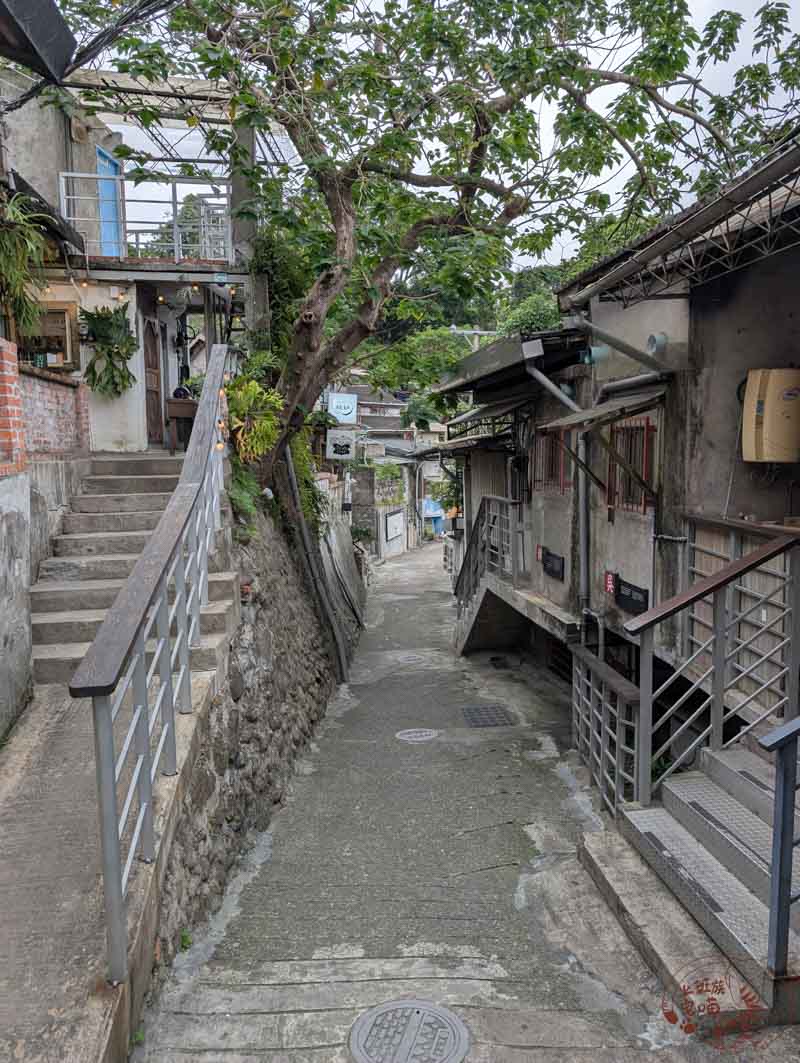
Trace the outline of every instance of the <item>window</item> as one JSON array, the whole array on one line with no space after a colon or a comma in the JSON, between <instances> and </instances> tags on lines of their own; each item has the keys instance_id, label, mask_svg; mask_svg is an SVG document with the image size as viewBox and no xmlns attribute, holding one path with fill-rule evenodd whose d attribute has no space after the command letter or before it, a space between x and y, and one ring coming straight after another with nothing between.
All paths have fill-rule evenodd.
<instances>
[{"instance_id":1,"label":"window","mask_svg":"<svg viewBox=\"0 0 800 1063\"><path fill-rule=\"evenodd\" d=\"M538 432L534 436L533 457L533 491L553 491L564 494L572 489L572 460L562 444L571 445L571 433L564 431L546 433Z\"/></svg>"},{"instance_id":2,"label":"window","mask_svg":"<svg viewBox=\"0 0 800 1063\"><path fill-rule=\"evenodd\" d=\"M613 447L626 462L647 483L654 487L656 424L648 417L629 419L612 426L610 440ZM652 494L646 492L630 473L609 455L607 482L607 505L611 508L644 513L654 502Z\"/></svg>"}]
</instances>

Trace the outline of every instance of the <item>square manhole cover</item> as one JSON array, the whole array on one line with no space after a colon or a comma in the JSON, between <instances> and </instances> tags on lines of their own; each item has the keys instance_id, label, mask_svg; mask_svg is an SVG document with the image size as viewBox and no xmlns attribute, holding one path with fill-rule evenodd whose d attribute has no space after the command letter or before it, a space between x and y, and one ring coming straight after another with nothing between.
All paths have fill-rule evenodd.
<instances>
[{"instance_id":1,"label":"square manhole cover","mask_svg":"<svg viewBox=\"0 0 800 1063\"><path fill-rule=\"evenodd\" d=\"M461 707L467 725L471 727L494 727L513 726L517 724L517 720L503 705L475 705Z\"/></svg>"}]
</instances>

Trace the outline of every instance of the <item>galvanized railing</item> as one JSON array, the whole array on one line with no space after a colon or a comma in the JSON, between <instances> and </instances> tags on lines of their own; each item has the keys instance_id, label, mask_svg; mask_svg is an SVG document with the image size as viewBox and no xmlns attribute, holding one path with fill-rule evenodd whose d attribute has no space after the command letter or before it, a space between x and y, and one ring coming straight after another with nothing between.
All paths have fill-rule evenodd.
<instances>
[{"instance_id":1,"label":"galvanized railing","mask_svg":"<svg viewBox=\"0 0 800 1063\"><path fill-rule=\"evenodd\" d=\"M70 683L73 698L92 698L109 975L112 984L126 979L128 942L126 900L137 860L153 862L159 843L154 831L153 794L158 774L175 775L177 768L175 712L192 712L190 652L200 638L201 607L208 603L209 556L215 551L215 533L221 526L220 497L223 485L225 408L224 383L227 373L227 346L214 345L180 480L159 522Z\"/></svg>"},{"instance_id":2,"label":"galvanized railing","mask_svg":"<svg viewBox=\"0 0 800 1063\"><path fill-rule=\"evenodd\" d=\"M698 748L707 744L717 751L739 740L744 734L777 715L794 716L796 712L800 654L800 539L794 535L775 539L696 582L689 590L659 605L624 625L628 634L640 637L640 723L637 759L637 799L646 806L665 779L692 760ZM654 639L656 627L675 616L694 609L703 602L711 615L710 631L702 641L696 639L689 657L654 688ZM759 593L750 587L745 597L740 596L745 575L758 572L767 577L767 587ZM744 727L725 738L725 726L735 717L748 719ZM775 695L754 714L747 711L769 692ZM770 567L770 562L787 557L784 568Z\"/></svg>"},{"instance_id":3,"label":"galvanized railing","mask_svg":"<svg viewBox=\"0 0 800 1063\"><path fill-rule=\"evenodd\" d=\"M573 665L572 715L573 743L577 750L610 813L614 816L622 802L639 799L635 769L638 728L638 710L640 695L638 688L584 646L571 645Z\"/></svg>"},{"instance_id":4,"label":"galvanized railing","mask_svg":"<svg viewBox=\"0 0 800 1063\"><path fill-rule=\"evenodd\" d=\"M800 899L800 891L793 892L792 888L794 851L800 842L800 835L795 836L795 798L798 787L797 778L798 738L800 734L800 719L797 715L797 704L795 700L792 719L759 740L760 746L766 751L775 755L775 782L772 849L770 875L770 907L767 963L770 973L776 978L787 974L791 906Z\"/></svg>"},{"instance_id":5,"label":"galvanized railing","mask_svg":"<svg viewBox=\"0 0 800 1063\"><path fill-rule=\"evenodd\" d=\"M156 179L135 184L123 174L105 174L63 171L59 176L61 214L84 238L87 253L92 256L166 258L179 262L186 259L200 259L227 263L232 261L230 181L224 178L214 179L161 175Z\"/></svg>"},{"instance_id":6,"label":"galvanized railing","mask_svg":"<svg viewBox=\"0 0 800 1063\"><path fill-rule=\"evenodd\" d=\"M455 586L459 617L469 608L477 592L482 578L487 573L505 581L514 582L520 567L520 533L517 522L518 503L513 500L496 496L483 496L471 530L468 544Z\"/></svg>"}]
</instances>

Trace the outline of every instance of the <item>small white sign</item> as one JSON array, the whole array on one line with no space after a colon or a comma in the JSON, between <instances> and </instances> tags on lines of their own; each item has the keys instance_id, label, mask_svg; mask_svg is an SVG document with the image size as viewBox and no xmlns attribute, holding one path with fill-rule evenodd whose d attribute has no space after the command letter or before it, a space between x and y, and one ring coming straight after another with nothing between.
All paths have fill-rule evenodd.
<instances>
[{"instance_id":1,"label":"small white sign","mask_svg":"<svg viewBox=\"0 0 800 1063\"><path fill-rule=\"evenodd\" d=\"M386 515L386 540L387 542L403 535L405 527L404 512L400 510Z\"/></svg>"},{"instance_id":2,"label":"small white sign","mask_svg":"<svg viewBox=\"0 0 800 1063\"><path fill-rule=\"evenodd\" d=\"M328 412L332 416L340 423L345 424L352 424L357 423L358 396L354 394L337 392L330 392L328 396Z\"/></svg>"},{"instance_id":3,"label":"small white sign","mask_svg":"<svg viewBox=\"0 0 800 1063\"><path fill-rule=\"evenodd\" d=\"M330 460L341 461L355 460L356 433L350 431L329 429L326 436L326 458Z\"/></svg>"}]
</instances>

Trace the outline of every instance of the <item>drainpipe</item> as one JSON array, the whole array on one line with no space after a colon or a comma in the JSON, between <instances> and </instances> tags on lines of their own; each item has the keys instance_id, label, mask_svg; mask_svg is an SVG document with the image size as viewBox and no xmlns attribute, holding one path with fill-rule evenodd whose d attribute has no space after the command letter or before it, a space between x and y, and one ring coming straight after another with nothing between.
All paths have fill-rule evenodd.
<instances>
[{"instance_id":1,"label":"drainpipe","mask_svg":"<svg viewBox=\"0 0 800 1063\"><path fill-rule=\"evenodd\" d=\"M343 637L329 596L324 573L318 566L317 557L313 550L310 534L304 515L290 446L287 444L284 448L284 453L293 503L297 513L300 527L301 537L309 571L323 612L333 635L336 652L336 660L339 682L343 683L347 681L348 673L347 653Z\"/></svg>"},{"instance_id":2,"label":"drainpipe","mask_svg":"<svg viewBox=\"0 0 800 1063\"><path fill-rule=\"evenodd\" d=\"M590 601L589 578L589 489L588 478L583 466L587 464L587 447L585 435L580 434L578 440L577 453L582 464L578 469L579 579L579 612L581 619L581 642L585 644L585 612L589 609ZM547 391L574 412L582 412L582 408L570 398L552 381L536 367L532 359L526 359L525 364L528 374Z\"/></svg>"},{"instance_id":3,"label":"drainpipe","mask_svg":"<svg viewBox=\"0 0 800 1063\"><path fill-rule=\"evenodd\" d=\"M567 324L587 334L595 337L644 366L653 373L667 373L671 372L668 366L646 352L607 332L592 322L581 316L575 316L570 318Z\"/></svg>"}]
</instances>

